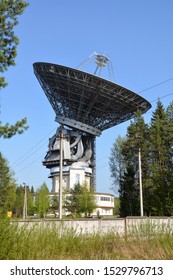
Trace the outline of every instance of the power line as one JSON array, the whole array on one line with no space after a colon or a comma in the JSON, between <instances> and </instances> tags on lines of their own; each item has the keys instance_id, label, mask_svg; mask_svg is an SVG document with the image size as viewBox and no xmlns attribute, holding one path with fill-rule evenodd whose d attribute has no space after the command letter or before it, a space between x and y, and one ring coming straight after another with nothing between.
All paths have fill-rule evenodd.
<instances>
[{"instance_id":1,"label":"power line","mask_svg":"<svg viewBox=\"0 0 173 280\"><path fill-rule=\"evenodd\" d=\"M166 95L159 97L157 99L150 101L152 103L158 101L158 99L163 99L169 96L173 95L173 91L172 93L170 93Z\"/></svg>"},{"instance_id":2,"label":"power line","mask_svg":"<svg viewBox=\"0 0 173 280\"><path fill-rule=\"evenodd\" d=\"M37 150L31 153L27 156L26 157L26 154L24 158L19 160L19 159L16 161L17 162L10 167L15 168L20 165L22 165L20 164L24 162L33 155L37 153L43 146L46 146L44 145L48 143L48 140L42 144L38 149L37 147ZM33 150L32 148L31 150Z\"/></svg>"},{"instance_id":3,"label":"power line","mask_svg":"<svg viewBox=\"0 0 173 280\"><path fill-rule=\"evenodd\" d=\"M25 166L15 173L19 174L17 173L19 173L30 166L34 163L39 159L43 158L44 154L43 154L37 158L30 163Z\"/></svg>"},{"instance_id":4,"label":"power line","mask_svg":"<svg viewBox=\"0 0 173 280\"><path fill-rule=\"evenodd\" d=\"M13 163L12 163L11 167L13 168L21 164L19 163L24 161L39 150L39 149L46 144L48 140L45 140L47 141L43 143L40 148L37 149L38 150L32 153L30 152L32 151L44 141L55 129L55 128L53 129L46 134L41 140L30 149L20 157ZM27 155L29 154L31 153L31 155Z\"/></svg>"},{"instance_id":5,"label":"power line","mask_svg":"<svg viewBox=\"0 0 173 280\"><path fill-rule=\"evenodd\" d=\"M172 80L173 80L173 76L172 78L170 78L161 82L147 88L143 90L137 92L140 93L145 92L156 87L161 85Z\"/></svg>"}]
</instances>

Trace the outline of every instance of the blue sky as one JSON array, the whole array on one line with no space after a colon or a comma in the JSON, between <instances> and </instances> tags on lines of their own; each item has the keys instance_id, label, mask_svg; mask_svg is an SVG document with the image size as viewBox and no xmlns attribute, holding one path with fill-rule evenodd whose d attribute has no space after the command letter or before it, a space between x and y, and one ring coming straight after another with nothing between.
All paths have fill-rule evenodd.
<instances>
[{"instance_id":1,"label":"blue sky","mask_svg":"<svg viewBox=\"0 0 173 280\"><path fill-rule=\"evenodd\" d=\"M54 133L58 125L54 120L55 114L35 76L33 72L33 63L39 61L56 63L74 68L94 52L103 53L110 58L114 70L115 82L137 93L163 81L170 80L149 90L141 92L142 96L152 103L152 109L144 115L147 123L156 105L156 100L160 97L165 107L173 100L173 19L172 15L173 7L173 0L89 0L85 1L77 0L29 0L30 5L19 19L19 24L14 31L20 40L15 67L12 67L4 74L9 85L1 91L1 121L12 123L26 116L30 129L22 135L16 136L9 140L0 139L0 150L8 160L18 183L32 185L37 189L45 180L51 191L51 181L48 177L50 171L42 165L42 161L47 151L48 140ZM129 121L103 132L101 136L97 138L96 153L97 161L97 176L96 183L98 192L107 192L112 193L110 172L108 163L112 145L118 135L124 136L128 125Z\"/></svg>"}]
</instances>

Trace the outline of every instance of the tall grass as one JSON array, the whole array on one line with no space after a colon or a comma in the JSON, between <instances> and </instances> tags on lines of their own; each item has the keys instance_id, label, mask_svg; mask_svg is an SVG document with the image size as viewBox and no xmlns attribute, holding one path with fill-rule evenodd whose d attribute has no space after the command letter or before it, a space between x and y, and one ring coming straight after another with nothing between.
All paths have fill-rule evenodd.
<instances>
[{"instance_id":1,"label":"tall grass","mask_svg":"<svg viewBox=\"0 0 173 280\"><path fill-rule=\"evenodd\" d=\"M138 228L133 227L127 236L121 236L113 232L104 235L99 233L91 234L76 234L75 230L71 229L64 229L63 233L55 227L44 227L34 226L30 228L26 226L19 227L17 224L11 224L5 220L0 220L0 260L38 260L52 260L50 259L63 260L72 259L79 260L86 260L90 259L97 260L110 259L114 260L127 259L131 260L136 259L173 259L173 235L171 231L161 229L156 232L156 228L150 225L143 225Z\"/></svg>"}]
</instances>

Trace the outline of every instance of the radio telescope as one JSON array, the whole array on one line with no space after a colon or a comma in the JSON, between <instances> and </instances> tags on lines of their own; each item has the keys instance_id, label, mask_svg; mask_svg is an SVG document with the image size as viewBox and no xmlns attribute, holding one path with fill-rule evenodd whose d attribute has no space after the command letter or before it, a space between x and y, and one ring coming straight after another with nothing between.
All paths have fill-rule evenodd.
<instances>
[{"instance_id":1,"label":"radio telescope","mask_svg":"<svg viewBox=\"0 0 173 280\"><path fill-rule=\"evenodd\" d=\"M142 97L132 91L121 86L109 80L100 77L103 67L107 67L111 79L113 75L111 63L107 56L97 53L93 53L90 57L83 62L78 68L87 64L90 60L94 59L96 63L96 68L94 74L87 73L81 70L51 63L41 62L37 62L33 64L35 74L51 105L55 113L55 120L61 125L53 136L49 140L49 144L48 151L44 159L43 164L50 169L50 176L52 179L52 192L58 192L59 188L60 167L61 155L60 149L61 144L60 138L63 137L62 158L63 186L69 190L73 187L75 183L81 183L86 180L89 185L95 188L95 168L96 164L95 153L95 142L96 136L100 136L103 131L133 118L138 108L143 114L151 108L151 104Z\"/></svg>"}]
</instances>

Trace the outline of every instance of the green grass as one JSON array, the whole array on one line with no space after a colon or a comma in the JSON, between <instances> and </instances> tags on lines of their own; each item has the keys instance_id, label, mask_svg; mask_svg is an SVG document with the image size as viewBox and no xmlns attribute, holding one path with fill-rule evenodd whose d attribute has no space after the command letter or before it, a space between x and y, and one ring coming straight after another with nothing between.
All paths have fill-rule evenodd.
<instances>
[{"instance_id":1,"label":"green grass","mask_svg":"<svg viewBox=\"0 0 173 280\"><path fill-rule=\"evenodd\" d=\"M91 260L89 259L98 260L108 260L112 259L117 260L125 259L129 260L138 259L168 259L173 259L173 234L168 230L166 231L162 228L157 229L152 225L143 225L137 230L134 226L127 236L121 236L112 232L104 235L102 234L76 234L75 230L64 229L63 234L62 231L55 228L44 227L35 226L29 229L27 226L20 227L15 223L10 224L8 220L0 220L0 260L49 260L53 259L56 260Z\"/></svg>"}]
</instances>

